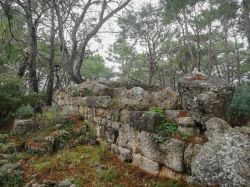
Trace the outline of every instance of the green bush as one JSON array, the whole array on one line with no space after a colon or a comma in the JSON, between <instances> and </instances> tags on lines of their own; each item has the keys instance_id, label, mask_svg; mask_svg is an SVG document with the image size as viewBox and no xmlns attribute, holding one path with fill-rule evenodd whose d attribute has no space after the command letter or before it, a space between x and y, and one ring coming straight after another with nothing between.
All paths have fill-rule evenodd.
<instances>
[{"instance_id":1,"label":"green bush","mask_svg":"<svg viewBox=\"0 0 250 187\"><path fill-rule=\"evenodd\" d=\"M3 76L2 74L0 77L0 104L1 102L0 109L0 119L2 120L8 117L10 114L15 112L17 108L21 105L22 101L22 97L24 93L24 90L22 81L17 78L8 76Z\"/></svg>"},{"instance_id":2,"label":"green bush","mask_svg":"<svg viewBox=\"0 0 250 187\"><path fill-rule=\"evenodd\" d=\"M248 121L249 121L250 117L250 85L248 82L237 87L234 95L230 105L230 114L234 124L237 125L242 125Z\"/></svg>"},{"instance_id":3,"label":"green bush","mask_svg":"<svg viewBox=\"0 0 250 187\"><path fill-rule=\"evenodd\" d=\"M17 109L16 114L16 118L21 119L25 119L33 117L34 113L34 111L33 107L29 106L31 105L27 105L25 106L21 106L21 107Z\"/></svg>"}]
</instances>

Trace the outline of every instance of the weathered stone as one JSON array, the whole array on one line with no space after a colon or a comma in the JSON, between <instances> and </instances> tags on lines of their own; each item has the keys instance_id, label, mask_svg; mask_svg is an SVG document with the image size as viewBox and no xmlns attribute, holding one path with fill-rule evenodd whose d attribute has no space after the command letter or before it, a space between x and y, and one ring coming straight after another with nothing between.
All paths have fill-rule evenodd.
<instances>
[{"instance_id":1,"label":"weathered stone","mask_svg":"<svg viewBox=\"0 0 250 187\"><path fill-rule=\"evenodd\" d=\"M71 180L67 179L66 179L62 181L56 186L61 187L70 187L72 184Z\"/></svg>"},{"instance_id":2,"label":"weathered stone","mask_svg":"<svg viewBox=\"0 0 250 187\"><path fill-rule=\"evenodd\" d=\"M162 163L169 168L179 172L182 172L184 168L183 163L183 159L185 147L185 142L172 138L168 140L167 140L164 142L159 144L159 150L161 151L162 155L161 154Z\"/></svg>"},{"instance_id":3,"label":"weathered stone","mask_svg":"<svg viewBox=\"0 0 250 187\"><path fill-rule=\"evenodd\" d=\"M83 96L89 96L93 95L98 96L111 96L113 91L113 90L104 85L99 83L100 82L85 82L79 85L78 86L80 90L82 90L86 89L90 91Z\"/></svg>"},{"instance_id":4,"label":"weathered stone","mask_svg":"<svg viewBox=\"0 0 250 187\"><path fill-rule=\"evenodd\" d=\"M113 91L113 97L118 98L127 98L128 96L128 90L127 89L122 87L117 87L119 88L114 88Z\"/></svg>"},{"instance_id":5,"label":"weathered stone","mask_svg":"<svg viewBox=\"0 0 250 187\"><path fill-rule=\"evenodd\" d=\"M191 117L180 117L176 119L176 123L181 126L186 127L192 127L196 126L196 125L194 121Z\"/></svg>"},{"instance_id":6,"label":"weathered stone","mask_svg":"<svg viewBox=\"0 0 250 187\"><path fill-rule=\"evenodd\" d=\"M104 131L105 133L106 139L109 144L115 144L119 135L119 131L110 127L105 127Z\"/></svg>"},{"instance_id":7,"label":"weathered stone","mask_svg":"<svg viewBox=\"0 0 250 187\"><path fill-rule=\"evenodd\" d=\"M151 160L139 154L134 154L133 157L133 164L152 174L158 174L160 170L160 165L158 163Z\"/></svg>"},{"instance_id":8,"label":"weathered stone","mask_svg":"<svg viewBox=\"0 0 250 187\"><path fill-rule=\"evenodd\" d=\"M170 88L167 88L158 92L152 93L153 101L153 105L167 110L172 110L177 108L177 104L180 99L179 95Z\"/></svg>"},{"instance_id":9,"label":"weathered stone","mask_svg":"<svg viewBox=\"0 0 250 187\"><path fill-rule=\"evenodd\" d=\"M231 130L232 129L230 125L225 121L221 119L217 118L213 118L209 119L206 123L206 128L207 130L205 134L209 140L211 140L215 137L219 136Z\"/></svg>"},{"instance_id":10,"label":"weathered stone","mask_svg":"<svg viewBox=\"0 0 250 187\"><path fill-rule=\"evenodd\" d=\"M161 115L158 113L154 112L150 112L146 111L146 112L139 111L135 111L133 112L132 113L132 126L138 129L150 132L154 132L155 131L157 126L161 123L162 119Z\"/></svg>"},{"instance_id":11,"label":"weathered stone","mask_svg":"<svg viewBox=\"0 0 250 187\"><path fill-rule=\"evenodd\" d=\"M213 77L207 77L201 74L191 74L186 76L179 80L178 85L178 90L180 94L182 101L184 107L186 111L188 111L190 116L198 123L205 125L205 123L209 118L214 117L225 118L228 106L233 96L235 90L234 86L227 84L226 81Z\"/></svg>"},{"instance_id":12,"label":"weathered stone","mask_svg":"<svg viewBox=\"0 0 250 187\"><path fill-rule=\"evenodd\" d=\"M186 111L182 110L166 110L165 113L166 118L173 121L176 121L177 118L182 117L188 117L188 113Z\"/></svg>"},{"instance_id":13,"label":"weathered stone","mask_svg":"<svg viewBox=\"0 0 250 187\"><path fill-rule=\"evenodd\" d=\"M192 172L192 180L196 183L200 184L204 186L215 185L225 187L237 187L239 186L246 187L250 185L250 140L249 136L245 135L241 133L231 129L232 130L227 130L224 134L220 131L216 130L215 133L208 133L210 138L208 142L203 145L200 150L196 156L193 160L191 168ZM208 122L208 126L210 125Z\"/></svg>"},{"instance_id":14,"label":"weathered stone","mask_svg":"<svg viewBox=\"0 0 250 187\"><path fill-rule=\"evenodd\" d=\"M39 127L38 123L33 119L29 119L25 120L15 120L13 130L12 128L11 134L14 135L24 135L30 133L35 132Z\"/></svg>"},{"instance_id":15,"label":"weathered stone","mask_svg":"<svg viewBox=\"0 0 250 187\"><path fill-rule=\"evenodd\" d=\"M118 106L117 107L121 109L125 109L138 110L147 110L149 107L149 101L145 99L136 100L134 99L120 98L119 100L118 98L117 104Z\"/></svg>"},{"instance_id":16,"label":"weathered stone","mask_svg":"<svg viewBox=\"0 0 250 187\"><path fill-rule=\"evenodd\" d=\"M118 146L114 144L111 145L111 151L115 154L119 156L117 157L121 160L129 163L132 162L133 158L132 157L132 151L128 149L121 147Z\"/></svg>"},{"instance_id":17,"label":"weathered stone","mask_svg":"<svg viewBox=\"0 0 250 187\"><path fill-rule=\"evenodd\" d=\"M131 121L131 114L132 116L131 111L125 109L121 111L120 116L120 121L123 123L130 123Z\"/></svg>"},{"instance_id":18,"label":"weathered stone","mask_svg":"<svg viewBox=\"0 0 250 187\"><path fill-rule=\"evenodd\" d=\"M155 134L153 133L148 132L144 131L139 131L141 132L137 132L136 143L137 141L137 148L135 152L140 154L156 162L161 162L161 155L159 151L158 144L155 140Z\"/></svg>"},{"instance_id":19,"label":"weathered stone","mask_svg":"<svg viewBox=\"0 0 250 187\"><path fill-rule=\"evenodd\" d=\"M128 98L134 100L141 100L146 99L147 101L150 97L148 92L142 88L140 87L135 87L131 89L130 89L128 93Z\"/></svg>"},{"instance_id":20,"label":"weathered stone","mask_svg":"<svg viewBox=\"0 0 250 187\"><path fill-rule=\"evenodd\" d=\"M194 158L198 152L200 150L201 146L200 144L188 144L188 145L185 150L184 154L184 158L183 161L185 165L185 167L187 170L191 170L191 165Z\"/></svg>"},{"instance_id":21,"label":"weathered stone","mask_svg":"<svg viewBox=\"0 0 250 187\"><path fill-rule=\"evenodd\" d=\"M133 153L137 148L137 143L138 145L136 138L136 133L134 129L128 124L124 124L124 126L123 124L119 130L119 135L117 139L117 144L118 146L133 150Z\"/></svg>"},{"instance_id":22,"label":"weathered stone","mask_svg":"<svg viewBox=\"0 0 250 187\"><path fill-rule=\"evenodd\" d=\"M82 98L81 103L81 105L88 106L88 107L101 108L107 108L111 105L112 101L112 100L111 96L100 96L96 97L90 96L92 97L86 97Z\"/></svg>"}]
</instances>

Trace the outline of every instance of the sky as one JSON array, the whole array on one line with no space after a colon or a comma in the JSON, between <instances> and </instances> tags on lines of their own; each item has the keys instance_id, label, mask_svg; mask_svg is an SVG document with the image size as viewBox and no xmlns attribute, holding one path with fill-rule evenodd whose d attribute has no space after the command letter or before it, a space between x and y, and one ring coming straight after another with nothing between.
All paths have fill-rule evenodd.
<instances>
[{"instance_id":1,"label":"sky","mask_svg":"<svg viewBox=\"0 0 250 187\"><path fill-rule=\"evenodd\" d=\"M112 62L111 62L106 59L108 56L108 50L110 47L115 41L117 37L117 34L115 33L110 33L105 31L112 31L110 30L117 32L119 31L119 28L116 22L116 18L113 18L105 24L100 30L100 32L98 35L99 39L101 39L101 45L100 43L93 40L91 41L90 45L90 49L95 52L101 54L104 58L106 65L110 66L109 67L115 66L117 65ZM132 0L131 5L135 10L140 8L144 4L151 2L152 3L156 3L159 1L157 0Z\"/></svg>"}]
</instances>

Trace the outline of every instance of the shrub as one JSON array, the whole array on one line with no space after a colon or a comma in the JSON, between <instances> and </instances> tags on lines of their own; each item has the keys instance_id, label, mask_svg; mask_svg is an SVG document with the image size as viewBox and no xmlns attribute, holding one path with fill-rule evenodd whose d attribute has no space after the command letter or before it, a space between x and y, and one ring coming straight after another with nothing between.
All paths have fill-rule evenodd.
<instances>
[{"instance_id":1,"label":"shrub","mask_svg":"<svg viewBox=\"0 0 250 187\"><path fill-rule=\"evenodd\" d=\"M14 77L6 76L2 76L4 75L0 76L0 104L1 102L0 109L0 119L3 119L7 117L12 113L14 113L19 106L20 106L22 102L22 98L24 91L22 81Z\"/></svg>"},{"instance_id":2,"label":"shrub","mask_svg":"<svg viewBox=\"0 0 250 187\"><path fill-rule=\"evenodd\" d=\"M34 113L34 109L29 105L25 106L21 106L21 107L17 109L16 114L16 118L21 119L25 119L33 117Z\"/></svg>"},{"instance_id":3,"label":"shrub","mask_svg":"<svg viewBox=\"0 0 250 187\"><path fill-rule=\"evenodd\" d=\"M248 82L237 87L234 95L230 105L230 111L231 119L235 125L241 125L247 122L250 118L250 85Z\"/></svg>"}]
</instances>

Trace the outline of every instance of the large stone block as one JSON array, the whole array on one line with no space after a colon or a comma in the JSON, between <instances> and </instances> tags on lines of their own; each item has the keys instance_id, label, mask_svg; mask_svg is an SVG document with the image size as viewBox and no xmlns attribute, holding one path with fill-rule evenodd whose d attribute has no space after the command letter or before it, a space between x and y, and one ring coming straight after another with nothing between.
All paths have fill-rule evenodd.
<instances>
[{"instance_id":1,"label":"large stone block","mask_svg":"<svg viewBox=\"0 0 250 187\"><path fill-rule=\"evenodd\" d=\"M133 157L133 164L148 172L152 174L158 174L160 170L160 166L159 163L153 161L139 154L134 154Z\"/></svg>"},{"instance_id":2,"label":"large stone block","mask_svg":"<svg viewBox=\"0 0 250 187\"><path fill-rule=\"evenodd\" d=\"M137 149L138 142L136 138L136 131L129 125L131 124L125 124L121 125L121 126L119 130L119 135L117 139L117 146L118 144L121 148L122 147L130 149L134 151Z\"/></svg>"},{"instance_id":3,"label":"large stone block","mask_svg":"<svg viewBox=\"0 0 250 187\"><path fill-rule=\"evenodd\" d=\"M136 111L132 112L132 126L138 129L150 132L154 132L155 131L157 126L162 122L162 118L160 114L155 112L151 112L145 111L147 112L139 111Z\"/></svg>"},{"instance_id":4,"label":"large stone block","mask_svg":"<svg viewBox=\"0 0 250 187\"><path fill-rule=\"evenodd\" d=\"M112 101L112 100L111 96L89 96L91 97L86 97L82 98L80 104L84 106L92 107L97 108L107 108L111 105Z\"/></svg>"},{"instance_id":5,"label":"large stone block","mask_svg":"<svg viewBox=\"0 0 250 187\"><path fill-rule=\"evenodd\" d=\"M205 123L209 118L214 117L225 118L227 113L228 107L233 96L235 89L233 85L229 84L225 81L215 77L208 77L204 75L200 74L189 74L180 79L178 83L178 90L180 94L182 101L184 107L186 111L188 111L190 116L198 123L205 125Z\"/></svg>"},{"instance_id":6,"label":"large stone block","mask_svg":"<svg viewBox=\"0 0 250 187\"><path fill-rule=\"evenodd\" d=\"M111 147L111 151L116 155L118 155L118 158L121 160L129 163L132 162L133 159L132 152L130 149L125 149L127 148L120 147L114 144L112 144Z\"/></svg>"},{"instance_id":7,"label":"large stone block","mask_svg":"<svg viewBox=\"0 0 250 187\"><path fill-rule=\"evenodd\" d=\"M211 137L209 132L209 141L202 146L200 150L195 157L191 165L192 176L192 180L197 183L203 186L209 186L209 185L225 187L240 187L238 186L246 187L250 185L250 140L249 136L242 133L238 132L238 130L221 128L221 130L216 130Z\"/></svg>"},{"instance_id":8,"label":"large stone block","mask_svg":"<svg viewBox=\"0 0 250 187\"><path fill-rule=\"evenodd\" d=\"M13 128L11 132L12 135L23 135L28 134L34 132L39 128L39 124L33 119L27 119L25 120L15 120Z\"/></svg>"},{"instance_id":9,"label":"large stone block","mask_svg":"<svg viewBox=\"0 0 250 187\"><path fill-rule=\"evenodd\" d=\"M166 166L174 170L179 172L183 172L184 169L183 160L185 148L185 142L173 138L166 140L166 141L159 144L159 149L161 152L161 162Z\"/></svg>"},{"instance_id":10,"label":"large stone block","mask_svg":"<svg viewBox=\"0 0 250 187\"><path fill-rule=\"evenodd\" d=\"M153 105L164 109L166 110L170 110L177 109L180 99L179 95L170 88L165 88L167 89L161 90L162 91L152 93L153 101Z\"/></svg>"}]
</instances>

